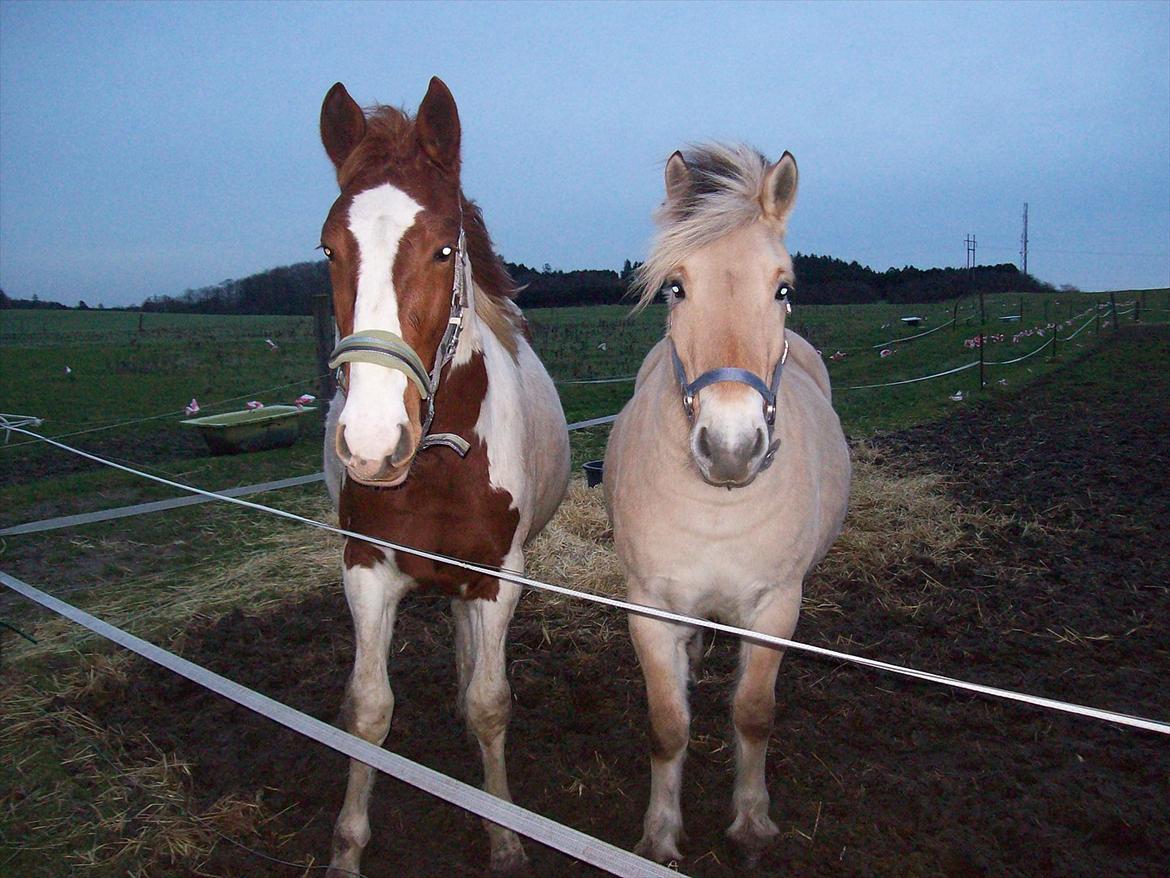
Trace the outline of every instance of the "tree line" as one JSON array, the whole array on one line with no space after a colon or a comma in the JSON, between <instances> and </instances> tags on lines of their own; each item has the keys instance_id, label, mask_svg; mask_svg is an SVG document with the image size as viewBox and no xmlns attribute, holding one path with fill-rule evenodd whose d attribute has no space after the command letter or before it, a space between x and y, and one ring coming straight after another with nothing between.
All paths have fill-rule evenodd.
<instances>
[{"instance_id":1,"label":"tree line","mask_svg":"<svg viewBox=\"0 0 1170 878\"><path fill-rule=\"evenodd\" d=\"M1050 292L1054 287L1020 271L1011 263L976 267L972 270L953 268L891 268L880 273L855 261L847 262L833 257L798 253L793 256L798 300L803 304L900 303L926 303L950 300L973 292ZM313 297L331 292L327 261L321 260L274 268L239 280L230 279L174 296L161 295L148 298L142 305L142 311L191 313L307 315L313 313ZM629 303L628 291L639 264L626 260L621 271L594 269L559 271L546 264L540 269L505 261L506 267L520 289L517 302L523 308ZM0 291L0 307L64 307L32 300L11 300Z\"/></svg>"}]
</instances>

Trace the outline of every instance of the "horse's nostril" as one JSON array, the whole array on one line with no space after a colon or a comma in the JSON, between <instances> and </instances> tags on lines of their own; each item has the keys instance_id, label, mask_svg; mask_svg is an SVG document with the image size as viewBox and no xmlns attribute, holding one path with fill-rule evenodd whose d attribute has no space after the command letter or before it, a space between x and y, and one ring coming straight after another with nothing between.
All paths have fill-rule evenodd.
<instances>
[{"instance_id":1,"label":"horse's nostril","mask_svg":"<svg viewBox=\"0 0 1170 878\"><path fill-rule=\"evenodd\" d=\"M335 447L339 458L343 464L348 463L353 456L344 438L345 426L339 423L337 430L335 440Z\"/></svg>"},{"instance_id":2,"label":"horse's nostril","mask_svg":"<svg viewBox=\"0 0 1170 878\"><path fill-rule=\"evenodd\" d=\"M709 459L712 457L712 453L709 441L707 428L704 426L700 428L698 435L698 450L704 457Z\"/></svg>"},{"instance_id":3,"label":"horse's nostril","mask_svg":"<svg viewBox=\"0 0 1170 878\"><path fill-rule=\"evenodd\" d=\"M413 453L411 438L408 430L404 429L400 433L399 439L391 456L391 463L396 466L408 458Z\"/></svg>"},{"instance_id":4,"label":"horse's nostril","mask_svg":"<svg viewBox=\"0 0 1170 878\"><path fill-rule=\"evenodd\" d=\"M763 453L765 442L765 436L763 430L757 430L757 438L752 448L751 455L753 457Z\"/></svg>"}]
</instances>

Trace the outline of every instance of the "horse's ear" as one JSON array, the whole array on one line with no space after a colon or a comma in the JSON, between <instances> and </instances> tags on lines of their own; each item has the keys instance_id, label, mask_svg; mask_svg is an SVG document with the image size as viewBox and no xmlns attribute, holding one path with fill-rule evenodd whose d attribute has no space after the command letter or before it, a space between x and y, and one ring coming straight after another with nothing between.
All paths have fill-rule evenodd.
<instances>
[{"instance_id":1,"label":"horse's ear","mask_svg":"<svg viewBox=\"0 0 1170 878\"><path fill-rule=\"evenodd\" d=\"M340 169L352 151L363 138L366 131L366 122L364 114L360 107L352 98L342 84L339 82L334 84L325 97L321 111L320 124L322 141L326 151L336 168Z\"/></svg>"},{"instance_id":2,"label":"horse's ear","mask_svg":"<svg viewBox=\"0 0 1170 878\"><path fill-rule=\"evenodd\" d=\"M785 224L794 204L797 190L798 178L797 166L794 158L787 150L780 159L767 170L762 196L765 215L781 225Z\"/></svg>"},{"instance_id":3,"label":"horse's ear","mask_svg":"<svg viewBox=\"0 0 1170 878\"><path fill-rule=\"evenodd\" d=\"M458 113L454 98L445 83L437 77L432 77L427 93L420 105L417 116L417 128L419 143L430 159L447 171L457 173L459 169L461 131Z\"/></svg>"},{"instance_id":4,"label":"horse's ear","mask_svg":"<svg viewBox=\"0 0 1170 878\"><path fill-rule=\"evenodd\" d=\"M690 193L692 186L692 178L690 169L681 151L675 151L668 160L666 164L665 177L666 199L668 203L681 201Z\"/></svg>"}]
</instances>

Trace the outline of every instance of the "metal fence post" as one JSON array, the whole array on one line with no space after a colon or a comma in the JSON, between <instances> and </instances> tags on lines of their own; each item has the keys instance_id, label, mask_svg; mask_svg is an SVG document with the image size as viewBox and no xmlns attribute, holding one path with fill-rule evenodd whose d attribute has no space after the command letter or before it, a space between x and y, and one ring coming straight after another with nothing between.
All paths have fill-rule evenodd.
<instances>
[{"instance_id":1,"label":"metal fence post","mask_svg":"<svg viewBox=\"0 0 1170 878\"><path fill-rule=\"evenodd\" d=\"M318 371L321 376L318 393L323 403L332 399L335 389L333 376L328 367L328 362L334 343L332 304L332 296L326 293L313 295L313 311L317 352L316 358Z\"/></svg>"},{"instance_id":2,"label":"metal fence post","mask_svg":"<svg viewBox=\"0 0 1170 878\"><path fill-rule=\"evenodd\" d=\"M985 335L982 331L979 336L979 389L981 392L986 385L984 375L984 367L985 356L984 351Z\"/></svg>"}]
</instances>

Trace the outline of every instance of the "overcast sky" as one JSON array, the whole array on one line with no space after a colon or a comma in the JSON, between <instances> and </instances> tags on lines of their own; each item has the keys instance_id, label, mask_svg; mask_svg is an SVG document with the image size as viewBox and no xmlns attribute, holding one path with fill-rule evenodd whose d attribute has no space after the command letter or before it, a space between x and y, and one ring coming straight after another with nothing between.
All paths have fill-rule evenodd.
<instances>
[{"instance_id":1,"label":"overcast sky","mask_svg":"<svg viewBox=\"0 0 1170 878\"><path fill-rule=\"evenodd\" d=\"M964 265L966 234L975 233L979 263L1017 261L1023 204L1030 203L1029 269L1042 280L1092 289L1170 286L1170 3L561 3L200 3L0 2L0 285L11 297L124 305L311 258L336 187L318 138L319 102L340 79L361 104L381 102L416 108L432 74L442 76L457 98L464 130L464 190L482 205L499 252L512 261L558 268L618 267L644 256L667 155L688 141L746 140L772 158L789 149L800 164L800 192L788 235L790 250L828 254L874 267Z\"/></svg>"}]
</instances>

